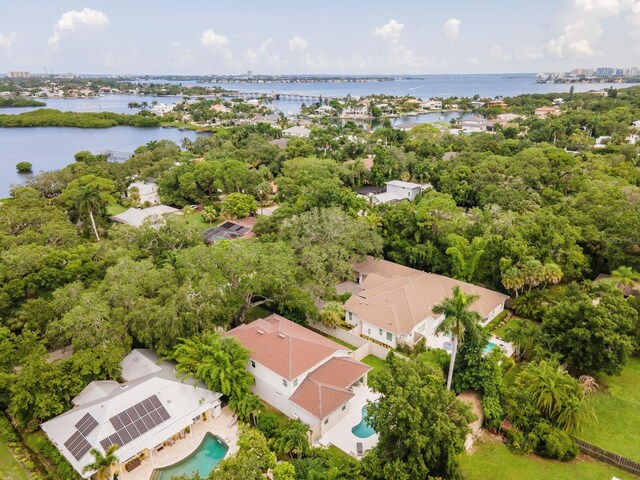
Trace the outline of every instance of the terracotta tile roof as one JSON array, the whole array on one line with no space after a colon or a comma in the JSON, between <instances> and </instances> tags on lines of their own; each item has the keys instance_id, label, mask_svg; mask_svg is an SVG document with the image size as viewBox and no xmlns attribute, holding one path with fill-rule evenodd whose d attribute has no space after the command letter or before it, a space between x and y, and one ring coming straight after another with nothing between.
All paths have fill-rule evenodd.
<instances>
[{"instance_id":1,"label":"terracotta tile roof","mask_svg":"<svg viewBox=\"0 0 640 480\"><path fill-rule=\"evenodd\" d=\"M292 380L332 356L335 352L346 351L344 347L304 327L276 314L273 314L263 319L259 319L249 324L241 325L224 334L232 336L251 351L251 359L288 380Z\"/></svg>"},{"instance_id":2,"label":"terracotta tile roof","mask_svg":"<svg viewBox=\"0 0 640 480\"><path fill-rule=\"evenodd\" d=\"M322 419L331 414L355 395L347 389L366 374L372 368L348 357L335 357L330 360L309 374L289 399L294 403L317 418Z\"/></svg>"},{"instance_id":3,"label":"terracotta tile roof","mask_svg":"<svg viewBox=\"0 0 640 480\"><path fill-rule=\"evenodd\" d=\"M362 283L363 290L356 295L352 295L344 306L346 311L352 312L365 321L396 334L409 334L413 328L427 317L437 318L431 309L445 298L450 297L454 286L459 286L464 293L481 297L472 305L472 310L477 311L484 319L493 310L508 299L507 295L481 287L439 275L424 272L383 260L367 257L364 261L354 263L354 270L365 277Z\"/></svg>"}]
</instances>

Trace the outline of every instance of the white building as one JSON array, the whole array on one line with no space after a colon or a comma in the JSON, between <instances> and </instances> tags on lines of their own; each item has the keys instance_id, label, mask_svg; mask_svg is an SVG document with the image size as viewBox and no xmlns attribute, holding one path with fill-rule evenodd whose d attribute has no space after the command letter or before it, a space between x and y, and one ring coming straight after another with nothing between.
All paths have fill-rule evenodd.
<instances>
[{"instance_id":1,"label":"white building","mask_svg":"<svg viewBox=\"0 0 640 480\"><path fill-rule=\"evenodd\" d=\"M332 106L324 105L316 109L316 113L323 115L329 115L334 114L335 110Z\"/></svg>"},{"instance_id":2,"label":"white building","mask_svg":"<svg viewBox=\"0 0 640 480\"><path fill-rule=\"evenodd\" d=\"M450 337L434 333L445 316L435 314L432 309L444 299L452 296L453 287L458 286L466 294L478 295L479 299L471 305L471 309L479 313L483 320L482 325L486 325L503 310L508 296L491 290L442 276L417 270L387 261L367 257L364 261L355 263L354 268L358 285L354 294L345 302L346 321L355 327L358 334L372 339L394 348L399 344L413 345L422 338L426 338L426 345L433 348L444 348Z\"/></svg>"},{"instance_id":3,"label":"white building","mask_svg":"<svg viewBox=\"0 0 640 480\"><path fill-rule=\"evenodd\" d=\"M138 228L148 219L152 222L156 222L163 221L162 216L173 214L181 214L182 212L175 208L164 205L158 205L144 209L131 208L119 214L112 216L111 219L117 222L126 224Z\"/></svg>"},{"instance_id":4,"label":"white building","mask_svg":"<svg viewBox=\"0 0 640 480\"><path fill-rule=\"evenodd\" d=\"M157 104L152 106L150 110L153 113L159 116L164 116L164 115L173 111L175 107L175 104L169 104L159 103Z\"/></svg>"},{"instance_id":5,"label":"white building","mask_svg":"<svg viewBox=\"0 0 640 480\"><path fill-rule=\"evenodd\" d=\"M304 327L273 313L268 317L232 329L225 334L231 336L252 352L246 369L254 376L255 384L251 390L265 401L291 418L298 418L310 427L312 443L341 421L350 412L350 400L355 396L350 387L366 382L367 373L371 368L349 357L350 350Z\"/></svg>"},{"instance_id":6,"label":"white building","mask_svg":"<svg viewBox=\"0 0 640 480\"><path fill-rule=\"evenodd\" d=\"M357 105L355 106L348 106L343 109L342 114L343 117L364 117L368 116L368 106L362 105Z\"/></svg>"},{"instance_id":7,"label":"white building","mask_svg":"<svg viewBox=\"0 0 640 480\"><path fill-rule=\"evenodd\" d=\"M487 130L488 121L484 118L476 116L471 116L463 119L460 123L463 133L472 133L483 132Z\"/></svg>"},{"instance_id":8,"label":"white building","mask_svg":"<svg viewBox=\"0 0 640 480\"><path fill-rule=\"evenodd\" d=\"M158 194L158 187L156 183L150 182L149 183L143 182L134 182L128 186L127 195L130 199L134 191L135 193L137 188L138 202L140 205L144 204L147 202L152 205L160 204L160 198Z\"/></svg>"},{"instance_id":9,"label":"white building","mask_svg":"<svg viewBox=\"0 0 640 480\"><path fill-rule=\"evenodd\" d=\"M426 102L422 103L421 106L423 109L434 110L442 110L442 102L437 100L431 100L431 99Z\"/></svg>"},{"instance_id":10,"label":"white building","mask_svg":"<svg viewBox=\"0 0 640 480\"><path fill-rule=\"evenodd\" d=\"M195 423L211 417L221 416L221 394L209 391L202 384L191 379L178 378L175 373L175 365L161 360L151 350L137 349L125 357L121 363L123 383L112 381L93 381L72 400L74 408L42 424L42 429L62 454L82 477L87 478L96 472L83 472L84 467L94 461L89 449L95 448L103 454L109 446L115 444L119 446L115 453L118 459L118 468L122 473L122 467L141 454L153 456L153 452L163 448L166 441Z\"/></svg>"},{"instance_id":11,"label":"white building","mask_svg":"<svg viewBox=\"0 0 640 480\"><path fill-rule=\"evenodd\" d=\"M293 137L304 138L308 138L310 134L311 130L303 126L294 126L287 129L283 130L283 135Z\"/></svg>"},{"instance_id":12,"label":"white building","mask_svg":"<svg viewBox=\"0 0 640 480\"><path fill-rule=\"evenodd\" d=\"M419 184L411 182L406 182L398 180L393 180L395 181L386 182L386 191L381 193L371 194L365 197L375 204L397 202L404 200L414 201L417 196L433 187L429 184Z\"/></svg>"}]
</instances>

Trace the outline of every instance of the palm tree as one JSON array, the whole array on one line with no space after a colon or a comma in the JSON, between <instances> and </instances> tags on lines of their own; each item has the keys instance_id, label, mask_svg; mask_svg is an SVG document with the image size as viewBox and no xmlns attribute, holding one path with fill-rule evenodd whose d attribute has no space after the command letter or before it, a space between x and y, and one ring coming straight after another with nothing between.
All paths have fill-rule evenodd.
<instances>
[{"instance_id":1,"label":"palm tree","mask_svg":"<svg viewBox=\"0 0 640 480\"><path fill-rule=\"evenodd\" d=\"M114 444L108 447L104 455L98 450L93 447L90 451L94 458L93 463L87 464L83 469L83 473L91 471L96 471L97 479L100 480L104 480L110 478L110 472L113 465L118 463L118 459L115 453L119 446Z\"/></svg>"},{"instance_id":2,"label":"palm tree","mask_svg":"<svg viewBox=\"0 0 640 480\"><path fill-rule=\"evenodd\" d=\"M308 433L308 427L299 420L292 420L281 433L279 437L274 440L274 448L282 455L288 455L292 458L294 458L294 454L298 459L309 450Z\"/></svg>"},{"instance_id":3,"label":"palm tree","mask_svg":"<svg viewBox=\"0 0 640 480\"><path fill-rule=\"evenodd\" d=\"M264 405L258 396L251 394L247 394L240 397L235 397L230 400L229 405L232 410L234 410L239 419L243 421L250 421L255 426L257 426L257 416L264 411Z\"/></svg>"},{"instance_id":4,"label":"palm tree","mask_svg":"<svg viewBox=\"0 0 640 480\"><path fill-rule=\"evenodd\" d=\"M522 319L517 319L512 322L510 322L505 331L504 340L505 340L514 344L516 348L516 355L519 359L524 356L527 349L533 341L537 333L537 329L532 322Z\"/></svg>"},{"instance_id":5,"label":"palm tree","mask_svg":"<svg viewBox=\"0 0 640 480\"><path fill-rule=\"evenodd\" d=\"M74 200L75 206L78 211L87 211L92 225L93 230L97 240L100 241L94 218L93 211L98 210L102 207L103 201L99 191L91 185L87 185L79 188L78 193Z\"/></svg>"},{"instance_id":6,"label":"palm tree","mask_svg":"<svg viewBox=\"0 0 640 480\"><path fill-rule=\"evenodd\" d=\"M457 353L458 343L463 341L465 330L469 329L481 321L480 315L476 312L470 310L470 305L479 298L477 295L468 295L462 292L459 286L453 287L453 297L444 299L441 304L435 305L432 310L436 314L444 314L445 318L436 329L436 333L442 333L451 332L453 344L447 381L447 389L451 388L454 366Z\"/></svg>"}]
</instances>

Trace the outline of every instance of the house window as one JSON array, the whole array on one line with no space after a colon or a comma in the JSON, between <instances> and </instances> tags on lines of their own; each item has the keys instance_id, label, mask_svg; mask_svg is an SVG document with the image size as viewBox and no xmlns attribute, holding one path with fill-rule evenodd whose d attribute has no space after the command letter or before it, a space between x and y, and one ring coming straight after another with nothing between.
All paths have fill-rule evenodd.
<instances>
[{"instance_id":1,"label":"house window","mask_svg":"<svg viewBox=\"0 0 640 480\"><path fill-rule=\"evenodd\" d=\"M293 386L296 387L297 387L298 383L298 379L295 379L293 382Z\"/></svg>"},{"instance_id":2,"label":"house window","mask_svg":"<svg viewBox=\"0 0 640 480\"><path fill-rule=\"evenodd\" d=\"M352 312L348 312L348 320L351 321L352 321Z\"/></svg>"},{"instance_id":3,"label":"house window","mask_svg":"<svg viewBox=\"0 0 640 480\"><path fill-rule=\"evenodd\" d=\"M383 330L381 329L379 329L379 335L382 336L383 334Z\"/></svg>"},{"instance_id":4,"label":"house window","mask_svg":"<svg viewBox=\"0 0 640 480\"><path fill-rule=\"evenodd\" d=\"M342 406L341 410L344 411L346 408L346 404Z\"/></svg>"},{"instance_id":5,"label":"house window","mask_svg":"<svg viewBox=\"0 0 640 480\"><path fill-rule=\"evenodd\" d=\"M329 418L327 418L324 420L324 424L327 425L329 421Z\"/></svg>"},{"instance_id":6,"label":"house window","mask_svg":"<svg viewBox=\"0 0 640 480\"><path fill-rule=\"evenodd\" d=\"M287 380L283 379L283 385L284 387L288 387L288 383Z\"/></svg>"},{"instance_id":7,"label":"house window","mask_svg":"<svg viewBox=\"0 0 640 480\"><path fill-rule=\"evenodd\" d=\"M393 336L391 332L387 332L386 335L386 339L391 342L393 340Z\"/></svg>"},{"instance_id":8,"label":"house window","mask_svg":"<svg viewBox=\"0 0 640 480\"><path fill-rule=\"evenodd\" d=\"M371 330L369 327L367 330L367 334L370 335L371 335Z\"/></svg>"},{"instance_id":9,"label":"house window","mask_svg":"<svg viewBox=\"0 0 640 480\"><path fill-rule=\"evenodd\" d=\"M256 368L256 364L255 361L252 360L251 363L252 368Z\"/></svg>"}]
</instances>

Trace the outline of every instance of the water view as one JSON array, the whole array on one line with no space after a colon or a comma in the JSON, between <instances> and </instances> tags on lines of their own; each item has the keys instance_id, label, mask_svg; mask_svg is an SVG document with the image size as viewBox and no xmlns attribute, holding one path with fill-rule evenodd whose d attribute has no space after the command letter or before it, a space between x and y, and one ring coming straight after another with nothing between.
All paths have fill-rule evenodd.
<instances>
[{"instance_id":1,"label":"water view","mask_svg":"<svg viewBox=\"0 0 640 480\"><path fill-rule=\"evenodd\" d=\"M169 480L175 477L185 475L190 475L194 472L197 472L201 478L206 478L209 474L225 456L229 447L212 434L208 433L195 451L190 455L181 461L175 464L165 468L154 470L151 476L151 480Z\"/></svg>"}]
</instances>

